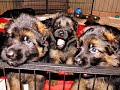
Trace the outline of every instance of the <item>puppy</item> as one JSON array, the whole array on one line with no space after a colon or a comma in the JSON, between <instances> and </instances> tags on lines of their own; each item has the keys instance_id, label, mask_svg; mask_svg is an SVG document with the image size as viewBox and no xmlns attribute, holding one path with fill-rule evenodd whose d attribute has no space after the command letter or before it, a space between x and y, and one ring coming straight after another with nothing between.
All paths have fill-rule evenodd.
<instances>
[{"instance_id":1,"label":"puppy","mask_svg":"<svg viewBox=\"0 0 120 90\"><path fill-rule=\"evenodd\" d=\"M120 31L116 28L111 26L105 25L93 25L86 27L85 27L84 31L85 31L81 36L79 40L80 46L77 53L76 54L74 60L74 64L81 67L86 68L88 68L92 66L96 66L113 67L119 67L120 61ZM108 90L120 90L120 86L119 88L120 82L120 78L118 77L112 77L110 82L109 82L108 77L101 76L100 78L99 75L96 79L94 87L94 90L106 90L108 83L110 84L109 85ZM94 79L93 79L92 75L86 74L82 74L82 77L84 78L81 78L79 88L81 90L92 90L92 87ZM78 86L79 80L75 80L74 84L72 85L71 90L78 90Z\"/></svg>"},{"instance_id":2,"label":"puppy","mask_svg":"<svg viewBox=\"0 0 120 90\"><path fill-rule=\"evenodd\" d=\"M77 23L75 19L71 16L66 14L61 14L59 15L54 19L52 24L51 27L51 31L52 33L51 38L50 49L50 53L51 63L56 64L73 64L73 59L75 52L76 54L77 48L77 40L78 40L76 32L77 28ZM51 84L53 85L56 83Z\"/></svg>"},{"instance_id":3,"label":"puppy","mask_svg":"<svg viewBox=\"0 0 120 90\"><path fill-rule=\"evenodd\" d=\"M52 63L57 64L64 63L69 64L73 64L73 57L76 52L77 48L77 40L78 40L76 32L77 28L77 22L69 15L65 14L61 14L61 15L55 18L53 22L52 29L52 33L50 47L50 57L52 61Z\"/></svg>"},{"instance_id":4,"label":"puppy","mask_svg":"<svg viewBox=\"0 0 120 90\"><path fill-rule=\"evenodd\" d=\"M13 9L5 11L1 16L0 14L0 17L8 18L12 18L15 19L19 17L20 15L20 14L24 13L27 14L35 16L33 15L35 15L35 11L31 8L22 8L20 9Z\"/></svg>"},{"instance_id":5,"label":"puppy","mask_svg":"<svg viewBox=\"0 0 120 90\"><path fill-rule=\"evenodd\" d=\"M32 62L40 60L42 61L42 59L46 54L48 50L48 46L49 46L47 39L49 36L49 31L44 24L43 24L38 20L34 17L26 14L21 14L20 17L13 21L9 22L7 26L4 28L6 28L7 40L1 53L1 57L3 61L7 62L8 64L13 66L17 66L21 65L25 63ZM11 73L13 74L9 74L8 79L10 87L10 90L21 90L20 87L19 78L19 74L15 73ZM33 79L34 75L32 74L23 74L22 72L21 77L21 82L23 83L25 82L29 84L29 90L34 90L34 77ZM36 90L42 90L44 85L43 86L45 78L41 75L36 75Z\"/></svg>"}]
</instances>

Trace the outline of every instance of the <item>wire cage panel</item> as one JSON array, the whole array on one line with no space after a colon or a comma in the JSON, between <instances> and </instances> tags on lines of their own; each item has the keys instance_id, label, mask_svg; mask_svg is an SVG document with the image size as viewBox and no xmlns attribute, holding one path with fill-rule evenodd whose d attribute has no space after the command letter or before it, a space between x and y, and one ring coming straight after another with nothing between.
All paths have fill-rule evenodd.
<instances>
[{"instance_id":1,"label":"wire cage panel","mask_svg":"<svg viewBox=\"0 0 120 90\"><path fill-rule=\"evenodd\" d=\"M9 66L7 63L1 62L0 63L0 75L5 77L5 83L4 81L6 88L5 86L6 90L9 90L9 86L7 80L8 79L7 75L11 72L18 73L19 79L21 83L21 78L23 74L32 74L34 77L34 85L37 85L35 84L36 78L37 75L41 75L45 76L47 81L46 81L48 85L44 87L44 90L52 90L50 85L50 81L53 80L62 80L63 84L62 82L61 89L59 88L58 90L70 90L70 87L72 86L66 86L68 85L66 84L68 81L75 81L73 80L78 79L80 82L82 79L82 75L83 73L92 74L93 76L93 80L91 84L92 85L92 89L90 90L95 90L94 88L96 84L97 76L103 76L108 78L108 82L112 82L111 81L111 78L116 76L119 77L120 75L120 68L110 67L112 68L108 67L97 67L85 68L87 69L72 65L62 65L64 64L58 65L50 64L37 62L26 64L23 65L18 67ZM63 70L64 74L60 75L57 74L57 72L58 72ZM109 83L108 83L104 89L105 90L109 90ZM73 73L75 74L67 74L65 73ZM80 90L82 89L78 89L76 90ZM72 85L73 82L70 84ZM55 71L56 73L54 73ZM67 89L65 88L67 87ZM55 90L54 88L53 90ZM69 87L69 89L68 88Z\"/></svg>"},{"instance_id":2,"label":"wire cage panel","mask_svg":"<svg viewBox=\"0 0 120 90\"><path fill-rule=\"evenodd\" d=\"M35 10L36 12L36 14L53 13L58 12L67 12L68 10L69 9L70 9L70 13L74 13L74 9L77 7L79 7L83 10L84 14L90 14L92 9L93 0L1 0L0 3L0 4L2 8L0 8L0 12L1 14L7 10L12 9L27 8L31 8Z\"/></svg>"},{"instance_id":3,"label":"wire cage panel","mask_svg":"<svg viewBox=\"0 0 120 90\"><path fill-rule=\"evenodd\" d=\"M110 81L111 77L118 76L119 78L120 74L120 68L116 68L98 67L93 67L85 69L86 68L81 68L77 66L71 65L73 66L65 65L57 65L41 63L36 62L38 63L25 64L21 66L17 67L13 67L6 64L7 63L0 62L0 75L6 77L7 75L10 71L20 73L28 73L36 75L34 76L41 74L46 76L49 84L49 81L53 78L59 80L63 80L62 90L66 90L65 89L66 84L65 84L67 80L72 80L73 82L75 78L79 79L80 81L81 77L81 74L85 73L89 74L93 74L94 76L94 80L92 84L93 86L92 90L94 90L94 87L97 74L98 75L106 75L109 79ZM50 13L61 12L67 12L74 13L75 8L80 7L82 10L84 15L85 14L92 14L93 11L99 11L106 12L108 11L114 13L114 12L118 12L119 14L119 2L117 3L116 1L112 0L106 5L106 3L104 3L104 0L100 1L101 0L95 0L95 3L94 2L94 0L0 0L0 6L1 6L0 10L0 14L1 14L5 11L10 9L27 8L33 8L36 12L36 14ZM68 75L64 74L63 73L62 78L58 75L55 73L53 73L53 71L57 72L62 71L65 73L74 73L78 75L76 76L72 75ZM4 82L6 86L6 90L8 90L6 78L5 77L5 82ZM55 74L57 78L52 77L52 73L53 74ZM50 90L50 86L48 84L48 90ZM106 88L106 90L108 90L109 84L108 85ZM101 2L105 4L100 4ZM93 10L93 6L94 4L94 9ZM109 0L105 1L106 2ZM108 82L110 82L109 80ZM37 73L38 72L40 73ZM0 89L1 90L1 87Z\"/></svg>"},{"instance_id":4,"label":"wire cage panel","mask_svg":"<svg viewBox=\"0 0 120 90\"><path fill-rule=\"evenodd\" d=\"M93 13L94 14L101 16L107 16L105 17L110 16L120 15L120 4L119 6L120 2L119 0L94 0L94 4Z\"/></svg>"}]
</instances>

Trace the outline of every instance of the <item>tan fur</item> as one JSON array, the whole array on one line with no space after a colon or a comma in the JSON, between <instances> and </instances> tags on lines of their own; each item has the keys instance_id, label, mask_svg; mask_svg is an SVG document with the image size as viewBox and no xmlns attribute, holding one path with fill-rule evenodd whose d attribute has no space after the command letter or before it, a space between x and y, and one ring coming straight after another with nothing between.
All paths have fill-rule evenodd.
<instances>
[{"instance_id":1,"label":"tan fur","mask_svg":"<svg viewBox=\"0 0 120 90\"><path fill-rule=\"evenodd\" d=\"M73 57L77 49L73 47L71 47L70 49L69 47L69 52L63 52L59 50L55 50L51 49L50 51L50 55L53 59L53 63L56 64L62 63L60 59L60 58L64 58L67 57L66 60L67 58L66 62L67 60L67 64L73 64Z\"/></svg>"},{"instance_id":2,"label":"tan fur","mask_svg":"<svg viewBox=\"0 0 120 90\"><path fill-rule=\"evenodd\" d=\"M81 78L81 79L79 82L77 79L73 85L70 90L77 90L78 88L78 84L80 81L79 88L80 90L92 90L94 79L86 79L86 80ZM97 78L95 82L94 89L95 90L106 90L108 85L108 83L105 82L103 78ZM108 90L113 90L113 87L110 85L109 85ZM73 88L73 86L74 86L74 87ZM89 88L90 89L88 89L88 88Z\"/></svg>"},{"instance_id":3,"label":"tan fur","mask_svg":"<svg viewBox=\"0 0 120 90\"><path fill-rule=\"evenodd\" d=\"M114 41L116 37L111 33L109 32L104 32L105 37L106 35L107 40L111 41L110 42Z\"/></svg>"},{"instance_id":4,"label":"tan fur","mask_svg":"<svg viewBox=\"0 0 120 90\"><path fill-rule=\"evenodd\" d=\"M39 33L43 33L41 34L48 36L50 32L49 31L47 27L43 24L40 22L36 22L38 27Z\"/></svg>"},{"instance_id":5,"label":"tan fur","mask_svg":"<svg viewBox=\"0 0 120 90\"><path fill-rule=\"evenodd\" d=\"M54 61L53 59L52 63L57 64L59 64L61 62L60 57L64 57L64 54L58 50L52 50L51 48L50 56L54 58Z\"/></svg>"},{"instance_id":6,"label":"tan fur","mask_svg":"<svg viewBox=\"0 0 120 90\"><path fill-rule=\"evenodd\" d=\"M118 61L116 55L112 55L110 56L105 54L104 57L106 60L107 65L110 66L118 66L119 62L119 59Z\"/></svg>"}]
</instances>

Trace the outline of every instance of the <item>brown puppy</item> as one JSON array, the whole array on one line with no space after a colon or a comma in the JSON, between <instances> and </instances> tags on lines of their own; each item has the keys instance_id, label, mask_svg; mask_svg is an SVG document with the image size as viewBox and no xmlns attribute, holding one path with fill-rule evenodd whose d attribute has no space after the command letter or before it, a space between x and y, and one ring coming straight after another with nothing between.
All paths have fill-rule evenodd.
<instances>
[{"instance_id":1,"label":"brown puppy","mask_svg":"<svg viewBox=\"0 0 120 90\"><path fill-rule=\"evenodd\" d=\"M65 64L63 63L69 64L73 64L73 57L76 52L77 48L77 39L78 41L76 32L77 28L77 23L73 18L72 16L66 14L62 14L60 15L54 19L52 27L52 37L51 37L52 39L50 45L51 45L50 50L50 57L52 61L52 63L57 64L61 64L59 63Z\"/></svg>"},{"instance_id":2,"label":"brown puppy","mask_svg":"<svg viewBox=\"0 0 120 90\"><path fill-rule=\"evenodd\" d=\"M50 54L51 62L55 64L73 64L73 57L77 50L77 39L78 41L76 32L77 28L77 23L72 16L65 14L61 14L57 16L53 21L52 26L51 24L52 30L52 34L51 38L52 38L50 45Z\"/></svg>"},{"instance_id":3,"label":"brown puppy","mask_svg":"<svg viewBox=\"0 0 120 90\"><path fill-rule=\"evenodd\" d=\"M38 59L40 59L45 56L48 50L48 43L47 39L49 36L49 31L44 24L43 24L38 20L34 17L25 14L21 14L20 17L13 21L7 24L9 25L6 26L6 30L8 38L2 51L1 56L2 60L6 62L10 65L14 66L18 66L28 62L38 61ZM9 74L9 78L8 79L10 86L10 90L21 90L20 87L19 78L19 74L15 73L11 73L13 74ZM23 84L25 80L29 85L29 90L34 90L34 75L30 74L21 74L21 81ZM43 89L44 79L42 75L36 75L36 90L41 90ZM23 90L23 88L21 89Z\"/></svg>"},{"instance_id":4,"label":"brown puppy","mask_svg":"<svg viewBox=\"0 0 120 90\"><path fill-rule=\"evenodd\" d=\"M97 66L114 67L119 67L120 61L120 31L116 28L111 26L103 25L95 25L93 26L89 26L84 29L85 32L82 34L79 40L80 46L80 50L79 48L77 55L76 53L75 58L74 60L75 64L81 67L87 68L91 66ZM83 78L81 78L80 83L79 89L82 90L92 90L92 87L94 79L93 79L91 75L87 74L82 74ZM97 77L95 83L94 90L106 90L108 83L109 83L108 78L109 77ZM108 89L109 90L120 90L120 86L119 88L120 82L120 78L116 77L113 77L110 82ZM71 90L78 90L78 86L79 80L76 80L73 85L72 84Z\"/></svg>"}]
</instances>

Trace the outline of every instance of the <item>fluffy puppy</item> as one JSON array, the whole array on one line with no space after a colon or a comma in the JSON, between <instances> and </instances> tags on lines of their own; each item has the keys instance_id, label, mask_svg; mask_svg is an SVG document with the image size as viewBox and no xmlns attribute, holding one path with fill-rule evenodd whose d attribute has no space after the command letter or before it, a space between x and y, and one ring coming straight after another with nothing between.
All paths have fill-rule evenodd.
<instances>
[{"instance_id":1,"label":"fluffy puppy","mask_svg":"<svg viewBox=\"0 0 120 90\"><path fill-rule=\"evenodd\" d=\"M93 25L95 26L91 26L85 27L84 31L85 31L81 36L79 40L80 46L78 52L79 53L76 53L74 60L74 64L81 67L87 68L91 66L96 66L113 67L119 67L120 61L120 31L116 28L111 26L105 25ZM108 77L104 77L105 76L101 77L97 77L95 83L94 90L106 90L108 83L110 84L109 85L108 90L119 90L120 88L119 89L120 82L120 78L118 77L113 77L110 82L108 81ZM86 74L82 74L82 78L83 77L80 81L80 84L79 89L82 90L92 90L92 87L94 79L93 80L92 75ZM71 90L77 90L78 88L77 89L79 81L79 80L76 80L73 85L72 84Z\"/></svg>"},{"instance_id":2,"label":"fluffy puppy","mask_svg":"<svg viewBox=\"0 0 120 90\"><path fill-rule=\"evenodd\" d=\"M13 66L17 66L21 65L25 63L32 62L40 60L42 61L42 59L46 54L48 50L48 46L49 46L47 39L49 36L49 31L44 24L43 24L38 20L34 17L26 14L21 14L20 17L13 21L9 22L7 26L6 27L6 31L7 39L4 45L4 47L1 53L1 57L3 61L7 62L8 64ZM19 77L20 79L19 74L15 73L11 73L13 74L9 74L8 79L10 86L10 90L21 90L20 88ZM24 83L24 81L29 84L29 90L34 90L34 86L33 83L34 79L34 75L30 74L21 74L21 82ZM44 81L42 80L44 80L42 75L36 75L36 90L42 90L44 85L43 86Z\"/></svg>"},{"instance_id":3,"label":"fluffy puppy","mask_svg":"<svg viewBox=\"0 0 120 90\"><path fill-rule=\"evenodd\" d=\"M45 25L44 25L35 18L31 16L24 14L23 13L20 17L13 21L9 22L7 26L6 25L6 30L8 38L5 44L4 43L4 47L1 54L2 60L7 62L10 65L17 66L22 64L26 62L37 61L38 61L39 58L44 56L48 50L48 46L49 46L47 39L47 38L49 35L49 31L46 27Z\"/></svg>"},{"instance_id":4,"label":"fluffy puppy","mask_svg":"<svg viewBox=\"0 0 120 90\"><path fill-rule=\"evenodd\" d=\"M49 22L49 25L47 24L49 26L52 28L51 29L52 34L51 35L50 50L49 52L50 58L51 63L56 64L73 64L73 59L75 52L76 54L77 48L77 42L78 38L76 33L77 27L77 23L73 17L69 15L65 14L60 14L54 19L53 20L51 24L51 27L50 24ZM51 85L54 85L58 83L53 81L52 80Z\"/></svg>"},{"instance_id":5,"label":"fluffy puppy","mask_svg":"<svg viewBox=\"0 0 120 90\"><path fill-rule=\"evenodd\" d=\"M76 52L77 48L77 40L78 40L76 32L77 28L77 23L73 18L72 16L66 14L62 14L60 15L53 20L52 29L51 41L50 46L50 56L52 63L57 64L64 63L69 64L73 64L73 57Z\"/></svg>"}]
</instances>

